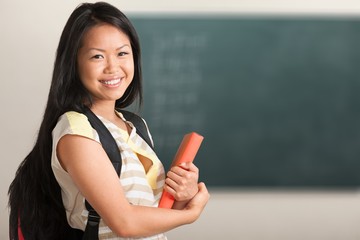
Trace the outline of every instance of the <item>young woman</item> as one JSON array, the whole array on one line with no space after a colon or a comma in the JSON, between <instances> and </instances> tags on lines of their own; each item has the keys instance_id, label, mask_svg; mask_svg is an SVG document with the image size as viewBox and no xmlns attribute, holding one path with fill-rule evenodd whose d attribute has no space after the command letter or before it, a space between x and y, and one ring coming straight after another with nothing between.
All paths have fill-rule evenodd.
<instances>
[{"instance_id":1,"label":"young woman","mask_svg":"<svg viewBox=\"0 0 360 240\"><path fill-rule=\"evenodd\" d=\"M57 51L50 91L44 116L36 143L33 149L21 164L9 189L10 223L10 239L17 239L18 234L17 229L19 224L26 240L37 239L68 239L69 225L73 228L84 230L88 217L88 212L85 207L84 198L88 201L101 217L99 232L99 239L141 238L146 239L167 239L163 233L181 225L192 223L199 217L209 198L209 194L203 182L198 184L198 170L195 165L189 164L172 168L165 178L164 168L154 152L138 134L133 124L115 109L125 108L137 100L141 106L142 94L140 52L138 37L132 25L123 13L109 4L108 3L83 4L74 10L64 28ZM91 127L87 118L83 113L87 107L98 116L112 134L120 150L122 161L120 180L115 170L99 141L99 134ZM177 199L172 209L162 209L157 206L163 187Z\"/></svg>"}]
</instances>

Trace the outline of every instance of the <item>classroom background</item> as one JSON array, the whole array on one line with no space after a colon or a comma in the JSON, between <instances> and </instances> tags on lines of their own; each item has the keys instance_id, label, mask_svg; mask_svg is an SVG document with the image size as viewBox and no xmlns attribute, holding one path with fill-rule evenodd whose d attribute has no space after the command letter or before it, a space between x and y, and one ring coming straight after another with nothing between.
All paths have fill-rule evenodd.
<instances>
[{"instance_id":1,"label":"classroom background","mask_svg":"<svg viewBox=\"0 0 360 240\"><path fill-rule=\"evenodd\" d=\"M360 151L360 98L357 91L360 86L360 71L357 66L360 61L360 3L355 0L316 0L312 1L280 0L147 1L143 0L123 1L108 1L118 7L132 20L140 36L143 54L145 104L142 112L150 127L160 157L167 168L183 135L189 131L197 131L206 137L195 161L199 167L201 180L207 183L212 196L202 216L196 223L168 232L169 239L203 239L288 240L306 239L327 240L360 240L360 173ZM63 27L72 10L83 1L56 1L52 0L22 1L0 0L1 53L0 68L2 83L0 98L2 105L0 167L0 239L8 239L7 190L18 166L33 146L46 102L57 44Z\"/></svg>"}]
</instances>

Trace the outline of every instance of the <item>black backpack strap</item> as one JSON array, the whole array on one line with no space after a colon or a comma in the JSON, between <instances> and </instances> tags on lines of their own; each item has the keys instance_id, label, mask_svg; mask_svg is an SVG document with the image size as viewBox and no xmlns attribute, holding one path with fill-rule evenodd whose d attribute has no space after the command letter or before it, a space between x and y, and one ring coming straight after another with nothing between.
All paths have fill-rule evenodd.
<instances>
[{"instance_id":1,"label":"black backpack strap","mask_svg":"<svg viewBox=\"0 0 360 240\"><path fill-rule=\"evenodd\" d=\"M88 119L91 125L98 133L100 141L102 145L113 165L119 177L120 176L121 166L122 161L120 152L115 140L109 131L106 127L101 121L90 109L86 108L84 112ZM85 204L86 208L89 212L87 224L85 230L83 237L83 240L98 240L98 234L100 218L98 214L88 202L85 198Z\"/></svg>"},{"instance_id":2,"label":"black backpack strap","mask_svg":"<svg viewBox=\"0 0 360 240\"><path fill-rule=\"evenodd\" d=\"M115 140L109 131L99 118L89 109L87 107L84 113L87 117L91 125L97 132L99 136L100 141L104 149L112 163L118 175L119 176L120 176L121 164L122 162L120 153L119 149Z\"/></svg>"},{"instance_id":3,"label":"black backpack strap","mask_svg":"<svg viewBox=\"0 0 360 240\"><path fill-rule=\"evenodd\" d=\"M154 147L148 132L148 129L144 121L141 117L134 113L124 110L117 109L117 111L121 112L126 120L132 122L135 127L137 131L137 133L154 151Z\"/></svg>"},{"instance_id":4,"label":"black backpack strap","mask_svg":"<svg viewBox=\"0 0 360 240\"><path fill-rule=\"evenodd\" d=\"M96 240L100 239L98 237L99 227L100 217L97 213L87 201L88 200L85 200L85 204L87 209L89 213L88 215L88 219L86 227L82 237L82 240Z\"/></svg>"}]
</instances>

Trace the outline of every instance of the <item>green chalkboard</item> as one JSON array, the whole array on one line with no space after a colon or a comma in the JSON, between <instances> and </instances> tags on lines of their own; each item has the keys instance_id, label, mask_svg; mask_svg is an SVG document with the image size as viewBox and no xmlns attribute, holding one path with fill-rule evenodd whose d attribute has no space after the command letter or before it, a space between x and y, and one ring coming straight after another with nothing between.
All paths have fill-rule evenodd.
<instances>
[{"instance_id":1,"label":"green chalkboard","mask_svg":"<svg viewBox=\"0 0 360 240\"><path fill-rule=\"evenodd\" d=\"M225 17L214 16L198 17L181 16L171 17L147 17L133 16L131 18L140 37L142 46L145 104L142 112L151 130L159 156L167 169L184 134L194 130L206 137L195 161L200 170L200 178L210 186L249 187L354 187L360 186L360 20L356 19L295 18Z\"/></svg>"}]
</instances>

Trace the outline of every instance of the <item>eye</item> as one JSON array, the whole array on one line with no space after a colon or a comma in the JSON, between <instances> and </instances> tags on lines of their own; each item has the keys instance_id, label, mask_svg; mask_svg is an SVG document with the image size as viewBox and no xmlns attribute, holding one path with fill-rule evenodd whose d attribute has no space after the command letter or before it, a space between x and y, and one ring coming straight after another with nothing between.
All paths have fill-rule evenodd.
<instances>
[{"instance_id":1,"label":"eye","mask_svg":"<svg viewBox=\"0 0 360 240\"><path fill-rule=\"evenodd\" d=\"M120 52L119 51L118 56L125 56L129 53L125 52Z\"/></svg>"},{"instance_id":2,"label":"eye","mask_svg":"<svg viewBox=\"0 0 360 240\"><path fill-rule=\"evenodd\" d=\"M104 57L102 55L98 54L95 55L90 58L95 59L103 59Z\"/></svg>"}]
</instances>

